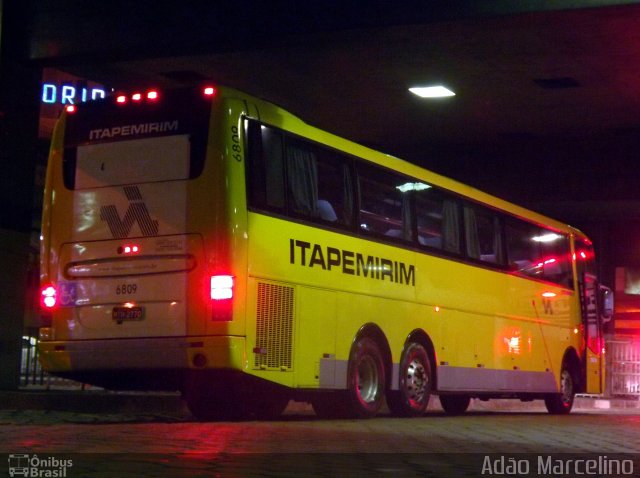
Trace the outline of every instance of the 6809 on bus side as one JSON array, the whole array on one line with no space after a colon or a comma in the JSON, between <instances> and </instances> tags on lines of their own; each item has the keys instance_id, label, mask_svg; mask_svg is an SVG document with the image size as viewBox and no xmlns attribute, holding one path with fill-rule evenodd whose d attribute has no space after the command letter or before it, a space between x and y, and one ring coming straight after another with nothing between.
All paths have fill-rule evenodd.
<instances>
[{"instance_id":1,"label":"6809 on bus side","mask_svg":"<svg viewBox=\"0 0 640 478\"><path fill-rule=\"evenodd\" d=\"M386 405L394 415L422 416L433 393L448 413L464 413L472 398L543 399L550 413L569 413L576 392L602 393L604 381L602 324L611 314L611 292L598 281L592 242L576 229L411 164L312 127L280 107L229 88L209 86L118 95L64 112L55 128L46 176L41 243L41 303L47 326L40 331L40 359L46 372L112 389L181 390L192 413L202 419L278 415L291 399L311 402L318 415L372 417Z\"/></svg>"}]
</instances>

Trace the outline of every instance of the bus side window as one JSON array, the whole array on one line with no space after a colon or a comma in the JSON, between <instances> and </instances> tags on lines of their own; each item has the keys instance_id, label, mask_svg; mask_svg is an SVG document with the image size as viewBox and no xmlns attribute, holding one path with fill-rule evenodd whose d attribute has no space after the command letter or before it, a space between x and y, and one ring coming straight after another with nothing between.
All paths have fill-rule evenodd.
<instances>
[{"instance_id":1,"label":"bus side window","mask_svg":"<svg viewBox=\"0 0 640 478\"><path fill-rule=\"evenodd\" d=\"M350 225L352 221L353 209L352 189L347 159L336 151L321 147L313 143L299 139L287 138L286 145L286 164L289 205L290 211L295 215L300 215L313 220L341 225Z\"/></svg>"},{"instance_id":2,"label":"bus side window","mask_svg":"<svg viewBox=\"0 0 640 478\"><path fill-rule=\"evenodd\" d=\"M410 216L410 194L406 189L403 193L402 186L408 183L407 179L389 172L363 164L358 164L358 179L360 199L359 224L360 229L365 232L398 240L411 241L413 237Z\"/></svg>"},{"instance_id":3,"label":"bus side window","mask_svg":"<svg viewBox=\"0 0 640 478\"><path fill-rule=\"evenodd\" d=\"M248 182L247 180L249 202L251 206L273 210L282 210L285 204L282 154L283 150L281 133L274 129L265 126L253 121L248 121Z\"/></svg>"},{"instance_id":4,"label":"bus side window","mask_svg":"<svg viewBox=\"0 0 640 478\"><path fill-rule=\"evenodd\" d=\"M474 259L493 264L504 264L503 253L501 228L499 217L490 210L465 204L464 209L464 219L467 256Z\"/></svg>"},{"instance_id":5,"label":"bus side window","mask_svg":"<svg viewBox=\"0 0 640 478\"><path fill-rule=\"evenodd\" d=\"M455 253L460 253L460 232L458 207L455 200L448 198L436 189L430 187L415 192L415 209L418 238L418 243L423 246Z\"/></svg>"},{"instance_id":6,"label":"bus side window","mask_svg":"<svg viewBox=\"0 0 640 478\"><path fill-rule=\"evenodd\" d=\"M557 283L565 287L573 288L573 280L569 239L567 236L558 234L547 230L542 230L542 233L539 237L543 239L541 242L543 270L543 275L544 279Z\"/></svg>"},{"instance_id":7,"label":"bus side window","mask_svg":"<svg viewBox=\"0 0 640 478\"><path fill-rule=\"evenodd\" d=\"M510 220L505 227L506 236L508 260L511 269L533 277L541 277L542 270L538 266L540 255L539 243L532 240L532 238L538 235L539 228L531 224L522 221Z\"/></svg>"},{"instance_id":8,"label":"bus side window","mask_svg":"<svg viewBox=\"0 0 640 478\"><path fill-rule=\"evenodd\" d=\"M565 287L573 288L568 237L523 221L510 220L506 227L507 245L507 252L511 268L526 275L556 283Z\"/></svg>"}]
</instances>

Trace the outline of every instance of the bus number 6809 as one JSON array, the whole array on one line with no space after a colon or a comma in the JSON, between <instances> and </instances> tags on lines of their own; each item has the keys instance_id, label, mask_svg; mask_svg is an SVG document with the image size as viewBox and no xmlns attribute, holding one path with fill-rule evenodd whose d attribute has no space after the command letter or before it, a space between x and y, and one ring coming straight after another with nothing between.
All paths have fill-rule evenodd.
<instances>
[{"instance_id":1,"label":"bus number 6809","mask_svg":"<svg viewBox=\"0 0 640 478\"><path fill-rule=\"evenodd\" d=\"M137 290L137 285L135 284L131 284L121 283L123 284L119 284L116 288L116 294L119 295L128 295L135 294Z\"/></svg>"}]
</instances>

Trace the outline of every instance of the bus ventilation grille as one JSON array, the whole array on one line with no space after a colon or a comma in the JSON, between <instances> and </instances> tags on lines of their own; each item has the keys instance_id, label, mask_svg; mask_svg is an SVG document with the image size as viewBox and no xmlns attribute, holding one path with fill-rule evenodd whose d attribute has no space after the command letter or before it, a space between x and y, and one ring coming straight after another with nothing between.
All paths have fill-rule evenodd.
<instances>
[{"instance_id":1,"label":"bus ventilation grille","mask_svg":"<svg viewBox=\"0 0 640 478\"><path fill-rule=\"evenodd\" d=\"M292 346L294 303L294 289L290 287L266 283L258 283L257 318L255 367L265 369L290 370L292 366Z\"/></svg>"}]
</instances>

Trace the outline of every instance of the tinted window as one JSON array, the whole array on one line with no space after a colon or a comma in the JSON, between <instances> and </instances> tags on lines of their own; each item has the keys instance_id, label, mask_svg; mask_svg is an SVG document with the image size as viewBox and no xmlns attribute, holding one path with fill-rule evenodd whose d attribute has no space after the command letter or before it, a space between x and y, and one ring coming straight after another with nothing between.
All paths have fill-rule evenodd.
<instances>
[{"instance_id":1,"label":"tinted window","mask_svg":"<svg viewBox=\"0 0 640 478\"><path fill-rule=\"evenodd\" d=\"M467 256L471 258L494 264L503 264L502 239L500 222L497 214L490 210L468 205L464 209L465 239Z\"/></svg>"},{"instance_id":2,"label":"tinted window","mask_svg":"<svg viewBox=\"0 0 640 478\"><path fill-rule=\"evenodd\" d=\"M362 164L358 166L358 181L360 197L359 226L362 231L390 238L408 241L412 241L412 231L410 219L410 191L406 190L403 186L409 183L406 178L381 169Z\"/></svg>"},{"instance_id":3,"label":"tinted window","mask_svg":"<svg viewBox=\"0 0 640 478\"><path fill-rule=\"evenodd\" d=\"M283 153L283 137L279 131L261 125L250 121L248 131L248 140L249 201L250 205L268 209L282 210L285 205L284 170Z\"/></svg>"},{"instance_id":4,"label":"tinted window","mask_svg":"<svg viewBox=\"0 0 640 478\"><path fill-rule=\"evenodd\" d=\"M249 201L251 206L288 213L290 215L340 225L351 225L353 214L353 202L351 190L349 159L337 152L306 141L288 136L280 131L254 122L249 122L249 180Z\"/></svg>"},{"instance_id":5,"label":"tinted window","mask_svg":"<svg viewBox=\"0 0 640 478\"><path fill-rule=\"evenodd\" d=\"M509 263L511 268L528 276L557 283L566 287L572 287L571 280L571 269L569 245L568 238L564 235L556 233L522 221L510 220L506 226L507 252Z\"/></svg>"},{"instance_id":6,"label":"tinted window","mask_svg":"<svg viewBox=\"0 0 640 478\"><path fill-rule=\"evenodd\" d=\"M460 227L458 207L457 202L431 186L425 185L416 188L414 194L418 241L420 245L449 252L460 253Z\"/></svg>"}]
</instances>

